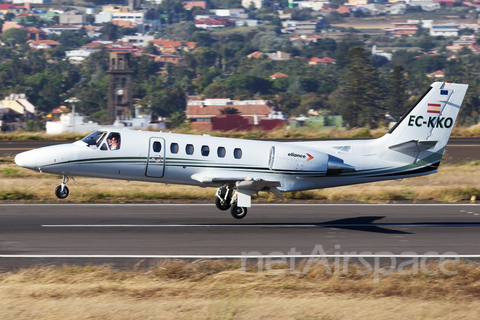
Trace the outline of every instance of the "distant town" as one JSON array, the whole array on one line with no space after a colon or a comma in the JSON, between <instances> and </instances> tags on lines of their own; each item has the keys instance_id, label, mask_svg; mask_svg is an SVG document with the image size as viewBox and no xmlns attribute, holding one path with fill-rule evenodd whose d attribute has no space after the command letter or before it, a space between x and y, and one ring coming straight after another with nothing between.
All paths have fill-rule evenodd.
<instances>
[{"instance_id":1,"label":"distant town","mask_svg":"<svg viewBox=\"0 0 480 320\"><path fill-rule=\"evenodd\" d=\"M102 0L36 0L29 2L15 0L0 4L0 125L2 131L20 130L39 131L55 134L66 132L91 132L102 126L161 129L182 127L205 130L271 130L280 126L290 126L312 130L334 127L345 129L357 127L389 127L436 81L468 83L470 87L458 120L461 125L471 126L479 123L480 103L480 48L479 23L480 1L418 0L373 2L368 0L294 1L230 0L193 1L159 0L110 3Z\"/></svg>"}]
</instances>

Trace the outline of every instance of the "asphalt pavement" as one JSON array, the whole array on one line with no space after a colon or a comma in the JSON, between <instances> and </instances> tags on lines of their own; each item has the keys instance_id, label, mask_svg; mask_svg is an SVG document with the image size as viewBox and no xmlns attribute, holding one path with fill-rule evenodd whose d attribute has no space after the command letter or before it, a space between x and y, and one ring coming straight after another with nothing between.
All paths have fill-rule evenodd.
<instances>
[{"instance_id":1,"label":"asphalt pavement","mask_svg":"<svg viewBox=\"0 0 480 320\"><path fill-rule=\"evenodd\" d=\"M247 255L251 256L286 255L293 252L298 256L344 254L364 255L387 254L398 256L404 254L427 255L459 255L471 259L480 259L480 206L469 204L310 204L254 204L244 219L234 220L228 212L220 211L210 204L0 204L0 268L8 268L41 263L73 263L77 264L96 263L119 263L124 266L132 265L141 259L180 258L237 258Z\"/></svg>"}]
</instances>

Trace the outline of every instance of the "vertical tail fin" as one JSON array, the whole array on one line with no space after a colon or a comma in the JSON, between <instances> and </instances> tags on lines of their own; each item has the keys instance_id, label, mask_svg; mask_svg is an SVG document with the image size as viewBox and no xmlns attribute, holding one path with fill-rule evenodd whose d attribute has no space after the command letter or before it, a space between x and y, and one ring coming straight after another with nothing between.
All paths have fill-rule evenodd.
<instances>
[{"instance_id":1,"label":"vertical tail fin","mask_svg":"<svg viewBox=\"0 0 480 320\"><path fill-rule=\"evenodd\" d=\"M397 123L386 135L382 140L386 142L389 149L396 152L384 154L384 159L389 157L392 161L396 154L400 158L397 160L410 162L411 160L407 160L406 156L413 157L413 161L424 160L431 163L440 161L456 120L468 87L468 84L456 84L444 82L434 82L429 89L419 100Z\"/></svg>"},{"instance_id":2,"label":"vertical tail fin","mask_svg":"<svg viewBox=\"0 0 480 320\"><path fill-rule=\"evenodd\" d=\"M466 84L456 84L443 82L435 82L416 104L414 105L388 133L390 135L389 142L395 144L414 140L419 141L437 141L436 148L444 148L449 138L468 87Z\"/></svg>"}]
</instances>

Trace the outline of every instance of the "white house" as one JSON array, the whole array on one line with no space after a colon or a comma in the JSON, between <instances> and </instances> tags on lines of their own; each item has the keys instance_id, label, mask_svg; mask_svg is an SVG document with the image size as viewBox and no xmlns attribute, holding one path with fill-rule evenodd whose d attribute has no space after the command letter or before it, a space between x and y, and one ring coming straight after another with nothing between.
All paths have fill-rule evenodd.
<instances>
[{"instance_id":1,"label":"white house","mask_svg":"<svg viewBox=\"0 0 480 320\"><path fill-rule=\"evenodd\" d=\"M436 25L432 25L430 29L430 36L443 36L447 37L454 36L458 36L459 32L459 29L457 25L453 23L449 23L451 24Z\"/></svg>"}]
</instances>

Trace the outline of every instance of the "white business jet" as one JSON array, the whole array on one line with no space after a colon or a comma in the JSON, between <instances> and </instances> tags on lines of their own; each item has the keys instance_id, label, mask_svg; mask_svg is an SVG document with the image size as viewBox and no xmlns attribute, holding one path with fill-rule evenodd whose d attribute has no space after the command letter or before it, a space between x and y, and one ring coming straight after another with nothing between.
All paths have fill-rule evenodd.
<instances>
[{"instance_id":1,"label":"white business jet","mask_svg":"<svg viewBox=\"0 0 480 320\"><path fill-rule=\"evenodd\" d=\"M437 172L444 151L466 92L469 85L435 82L428 90L388 133L379 139L332 141L289 142L256 141L239 139L132 130L99 130L74 143L46 147L20 153L15 158L16 165L42 172L64 175L62 182L55 190L57 197L62 199L70 195L66 184L70 177L79 176L190 185L217 188L215 203L219 210L230 210L233 217L237 219L244 218L251 203L251 196L261 191L271 192L283 200L282 192L306 190L419 176Z\"/></svg>"}]
</instances>

